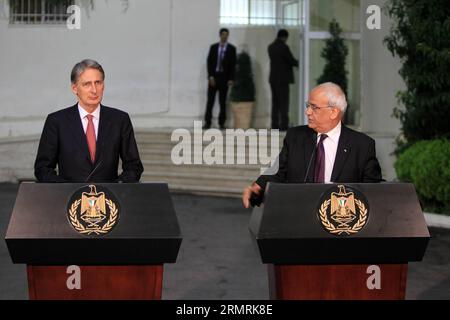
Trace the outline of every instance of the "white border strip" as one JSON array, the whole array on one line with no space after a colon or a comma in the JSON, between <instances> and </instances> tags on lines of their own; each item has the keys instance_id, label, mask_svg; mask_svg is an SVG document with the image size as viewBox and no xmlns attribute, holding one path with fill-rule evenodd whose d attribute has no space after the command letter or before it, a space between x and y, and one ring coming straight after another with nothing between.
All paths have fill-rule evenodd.
<instances>
[{"instance_id":1,"label":"white border strip","mask_svg":"<svg viewBox=\"0 0 450 320\"><path fill-rule=\"evenodd\" d=\"M429 227L434 227L445 228L450 229L450 216L438 214L430 213L424 213L425 218L426 222Z\"/></svg>"}]
</instances>

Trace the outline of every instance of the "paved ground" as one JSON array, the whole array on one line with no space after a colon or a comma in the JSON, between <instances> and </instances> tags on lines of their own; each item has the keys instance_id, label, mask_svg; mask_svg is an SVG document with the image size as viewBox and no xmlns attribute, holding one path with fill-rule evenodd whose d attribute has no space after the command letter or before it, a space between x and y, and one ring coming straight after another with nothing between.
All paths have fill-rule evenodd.
<instances>
[{"instance_id":1,"label":"paved ground","mask_svg":"<svg viewBox=\"0 0 450 320\"><path fill-rule=\"evenodd\" d=\"M165 265L163 299L268 299L266 267L260 263L259 255L252 243L248 230L250 211L242 208L239 199L208 197L174 194L173 199L184 238L176 264ZM407 299L450 299L450 230L438 229L431 229L432 237L423 262L409 263L407 294ZM27 299L27 288L25 266L12 264L4 242L0 239L0 299ZM0 234L3 240L14 203L17 188L16 184L0 184Z\"/></svg>"}]
</instances>

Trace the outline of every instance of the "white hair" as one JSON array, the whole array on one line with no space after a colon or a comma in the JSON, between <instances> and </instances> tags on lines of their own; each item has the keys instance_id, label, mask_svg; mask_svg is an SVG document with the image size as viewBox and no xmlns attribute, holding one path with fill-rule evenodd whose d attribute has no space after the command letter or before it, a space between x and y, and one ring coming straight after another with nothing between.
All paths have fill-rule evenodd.
<instances>
[{"instance_id":1,"label":"white hair","mask_svg":"<svg viewBox=\"0 0 450 320\"><path fill-rule=\"evenodd\" d=\"M326 97L327 97L329 106L331 106L336 107L340 109L342 113L345 113L347 107L347 103L345 94L339 85L336 84L332 82L327 82L319 85L314 88L313 90L317 90L318 89L322 90Z\"/></svg>"}]
</instances>

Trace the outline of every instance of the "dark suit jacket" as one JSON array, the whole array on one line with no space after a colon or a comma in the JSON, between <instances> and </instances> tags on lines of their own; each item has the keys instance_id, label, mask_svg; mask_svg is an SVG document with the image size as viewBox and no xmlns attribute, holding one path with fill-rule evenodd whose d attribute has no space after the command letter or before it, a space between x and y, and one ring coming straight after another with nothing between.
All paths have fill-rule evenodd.
<instances>
[{"instance_id":1,"label":"dark suit jacket","mask_svg":"<svg viewBox=\"0 0 450 320\"><path fill-rule=\"evenodd\" d=\"M236 48L232 44L228 43L222 62L223 73L227 81L234 79L235 68L236 62ZM207 59L207 64L208 78L215 77L216 73L216 69L218 60L218 51L219 43L214 43L216 44L211 45Z\"/></svg>"},{"instance_id":2,"label":"dark suit jacket","mask_svg":"<svg viewBox=\"0 0 450 320\"><path fill-rule=\"evenodd\" d=\"M337 151L331 178L331 182L342 183L380 182L382 179L380 166L376 157L375 146L375 141L371 138L364 134L353 130L342 125ZM288 129L279 158L279 169L277 174L273 175L263 175L258 178L256 182L265 191L266 183L269 182L304 183L307 168L317 140L317 133L307 126L299 126ZM306 182L314 182L314 167L315 159L313 157Z\"/></svg>"},{"instance_id":3,"label":"dark suit jacket","mask_svg":"<svg viewBox=\"0 0 450 320\"><path fill-rule=\"evenodd\" d=\"M93 165L90 159L87 142L79 114L77 104L71 107L52 113L47 117L41 137L35 164L35 175L38 181L43 182L138 182L143 171L143 167L140 160L132 125L128 113L101 105L96 148L96 160ZM122 162L123 173L118 177L118 169L119 155ZM58 165L58 175L55 169Z\"/></svg>"},{"instance_id":4,"label":"dark suit jacket","mask_svg":"<svg viewBox=\"0 0 450 320\"><path fill-rule=\"evenodd\" d=\"M294 83L293 67L299 65L298 60L294 58L287 44L280 39L276 39L273 43L269 45L268 50L270 61L270 71L269 82L273 85Z\"/></svg>"}]
</instances>

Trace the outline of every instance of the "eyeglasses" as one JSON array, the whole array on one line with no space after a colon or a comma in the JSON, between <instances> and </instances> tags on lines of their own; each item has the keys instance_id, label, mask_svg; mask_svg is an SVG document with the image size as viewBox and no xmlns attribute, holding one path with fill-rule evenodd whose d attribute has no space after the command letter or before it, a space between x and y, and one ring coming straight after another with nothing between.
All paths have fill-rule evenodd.
<instances>
[{"instance_id":1,"label":"eyeglasses","mask_svg":"<svg viewBox=\"0 0 450 320\"><path fill-rule=\"evenodd\" d=\"M309 108L311 108L313 112L315 112L319 109L331 108L335 106L330 106L330 105L323 107L319 107L315 105L310 103L307 101L306 100L304 104L306 111Z\"/></svg>"}]
</instances>

